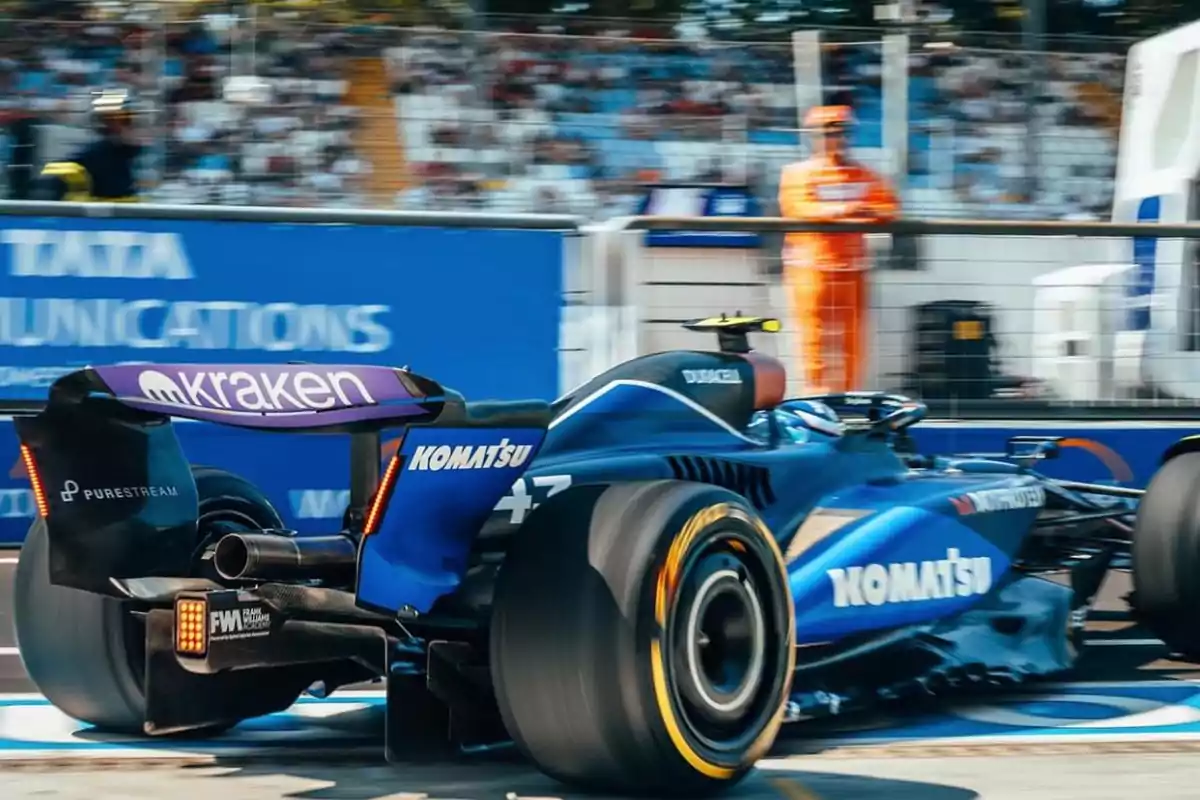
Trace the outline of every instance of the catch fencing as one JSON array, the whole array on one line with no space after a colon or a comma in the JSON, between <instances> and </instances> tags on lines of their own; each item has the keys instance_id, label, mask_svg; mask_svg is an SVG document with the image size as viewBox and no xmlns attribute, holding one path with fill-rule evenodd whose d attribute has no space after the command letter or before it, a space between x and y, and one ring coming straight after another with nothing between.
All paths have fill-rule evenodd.
<instances>
[{"instance_id":1,"label":"catch fencing","mask_svg":"<svg viewBox=\"0 0 1200 800\"><path fill-rule=\"evenodd\" d=\"M785 359L795 395L804 391L804 369L792 347L794 328L772 239L758 234L808 230L867 231L872 253L869 388L898 390L923 398L946 423L922 426L920 443L936 452L997 451L1011 434L1049 432L1100 443L1120 456L1105 462L1063 462L1076 480L1145 480L1172 439L1195 431L1183 422L1145 427L1146 418L1193 420L1200 411L1200 312L1192 246L1200 226L954 221L910 221L878 226L813 226L772 218L630 218L602 225L582 225L579 218L256 208L0 203L0 396L12 410L29 410L56 376L87 364L129 361L232 363L376 363L408 366L474 398L554 397L626 358L668 348L711 348L712 342L679 326L685 320L725 311L776 315L785 322L782 336L755 335L754 344ZM183 423L176 430L193 461L231 467L261 485L291 526L308 533L336 528L345 505L348 453L344 437L292 437ZM0 543L21 541L35 508L10 426L0 425Z\"/></svg>"},{"instance_id":2,"label":"catch fencing","mask_svg":"<svg viewBox=\"0 0 1200 800\"><path fill-rule=\"evenodd\" d=\"M786 331L761 343L793 364L793 392L805 387L779 257L779 241L788 231L860 231L867 237L871 261L868 388L896 389L955 404L958 413L1052 403L1055 408L1193 409L1200 401L1200 286L1194 244L1200 225L907 220L877 225L815 225L765 217L637 217L588 226L575 217L262 208L0 202L0 287L0 396L9 401L40 398L54 375L90 362L147 360L273 361L300 358L422 365L470 396L553 396L626 358L643 353L702 344L679 323L724 310L783 317ZM931 382L929 359L940 360L940 383Z\"/></svg>"},{"instance_id":3,"label":"catch fencing","mask_svg":"<svg viewBox=\"0 0 1200 800\"><path fill-rule=\"evenodd\" d=\"M608 296L635 313L626 347L639 352L703 345L679 323L721 311L778 316L785 322L782 336L757 336L757 346L780 356L789 365L793 395L805 391L804 366L795 349L796 323L775 252L763 247L721 247L719 238L695 247L657 244L654 237L664 231L731 235L818 231L862 232L867 236L871 263L867 388L892 390L924 397L943 417L1195 417L1200 401L1200 287L1195 244L1200 224L1171 225L1001 221L905 221L876 225L816 225L778 219L670 219L645 217L615 221L592 237L593 262L603 270L596 296ZM841 358L835 344L828 353L835 363Z\"/></svg>"}]
</instances>

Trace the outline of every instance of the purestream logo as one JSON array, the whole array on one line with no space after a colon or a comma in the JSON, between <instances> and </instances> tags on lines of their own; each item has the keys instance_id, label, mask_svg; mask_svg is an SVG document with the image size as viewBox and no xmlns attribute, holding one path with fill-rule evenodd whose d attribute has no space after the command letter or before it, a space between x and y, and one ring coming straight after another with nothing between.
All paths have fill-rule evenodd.
<instances>
[{"instance_id":1,"label":"purestream logo","mask_svg":"<svg viewBox=\"0 0 1200 800\"><path fill-rule=\"evenodd\" d=\"M951 498L951 503L960 515L965 515L1037 508L1045 506L1045 491L1039 484L1009 489L994 489L968 493L959 497Z\"/></svg>"},{"instance_id":2,"label":"purestream logo","mask_svg":"<svg viewBox=\"0 0 1200 800\"><path fill-rule=\"evenodd\" d=\"M522 466L528 459L532 451L532 445L513 445L508 438L504 438L496 445L461 445L457 446L443 445L417 446L408 464L408 471L440 471L446 469L461 470L513 468Z\"/></svg>"},{"instance_id":3,"label":"purestream logo","mask_svg":"<svg viewBox=\"0 0 1200 800\"><path fill-rule=\"evenodd\" d=\"M945 559L882 564L878 563L826 571L834 590L834 606L838 608L885 605L985 595L990 589L993 581L991 559L987 557L963 557L958 549L950 548Z\"/></svg>"},{"instance_id":4,"label":"purestream logo","mask_svg":"<svg viewBox=\"0 0 1200 800\"><path fill-rule=\"evenodd\" d=\"M64 483L60 496L63 502L74 502L77 496L81 495L81 499L85 501L130 499L160 497L177 497L179 493L177 487L171 485L153 486L141 486L82 488L76 481L67 479Z\"/></svg>"},{"instance_id":5,"label":"purestream logo","mask_svg":"<svg viewBox=\"0 0 1200 800\"><path fill-rule=\"evenodd\" d=\"M243 412L307 412L349 407L375 405L376 401L360 378L352 372L342 370L323 373L307 370L254 373L246 370L177 372L177 380L158 370L146 370L138 376L138 386L142 395L149 400L163 405Z\"/></svg>"}]
</instances>

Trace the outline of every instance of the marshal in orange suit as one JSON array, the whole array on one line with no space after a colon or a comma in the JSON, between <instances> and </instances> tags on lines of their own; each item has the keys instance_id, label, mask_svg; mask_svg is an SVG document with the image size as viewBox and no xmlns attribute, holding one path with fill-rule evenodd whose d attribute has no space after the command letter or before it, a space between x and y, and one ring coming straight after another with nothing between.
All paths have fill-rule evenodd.
<instances>
[{"instance_id":1,"label":"marshal in orange suit","mask_svg":"<svg viewBox=\"0 0 1200 800\"><path fill-rule=\"evenodd\" d=\"M797 353L802 362L809 392L861 390L864 370L864 333L869 295L864 234L854 233L790 233L784 244L784 279L792 304L794 329L797 336ZM782 217L807 221L886 221L896 218L897 201L893 191L883 178L864 166L849 160L846 154L846 134L851 112L846 106L822 106L810 110L804 124L814 139L814 155L810 159L786 166L781 176L779 201Z\"/></svg>"}]
</instances>

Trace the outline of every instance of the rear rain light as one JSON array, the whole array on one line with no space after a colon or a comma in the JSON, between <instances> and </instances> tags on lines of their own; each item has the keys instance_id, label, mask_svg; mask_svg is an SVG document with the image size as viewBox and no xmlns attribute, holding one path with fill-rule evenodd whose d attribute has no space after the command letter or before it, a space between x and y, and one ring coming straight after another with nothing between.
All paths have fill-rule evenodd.
<instances>
[{"instance_id":1,"label":"rear rain light","mask_svg":"<svg viewBox=\"0 0 1200 800\"><path fill-rule=\"evenodd\" d=\"M202 599L189 599L179 598L175 604L175 649L177 654L191 656L203 656L207 650L207 601Z\"/></svg>"},{"instance_id":2,"label":"rear rain light","mask_svg":"<svg viewBox=\"0 0 1200 800\"><path fill-rule=\"evenodd\" d=\"M29 478L32 488L38 513L43 518L48 517L48 506L42 480L31 449L26 444L20 444L20 450L21 458Z\"/></svg>"},{"instance_id":3,"label":"rear rain light","mask_svg":"<svg viewBox=\"0 0 1200 800\"><path fill-rule=\"evenodd\" d=\"M363 530L363 535L369 535L376 532L384 514L393 489L402 459L398 452L390 461L370 506Z\"/></svg>"}]
</instances>

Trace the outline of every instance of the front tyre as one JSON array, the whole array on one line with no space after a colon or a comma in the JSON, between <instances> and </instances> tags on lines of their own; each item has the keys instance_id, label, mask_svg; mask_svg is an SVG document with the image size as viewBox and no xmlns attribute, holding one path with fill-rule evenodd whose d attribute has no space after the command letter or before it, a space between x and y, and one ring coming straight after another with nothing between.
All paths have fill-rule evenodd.
<instances>
[{"instance_id":1,"label":"front tyre","mask_svg":"<svg viewBox=\"0 0 1200 800\"><path fill-rule=\"evenodd\" d=\"M1193 660L1200 660L1200 509L1200 453L1192 452L1176 456L1161 467L1151 481L1139 505L1131 550L1135 608L1138 619L1175 651Z\"/></svg>"},{"instance_id":2,"label":"front tyre","mask_svg":"<svg viewBox=\"0 0 1200 800\"><path fill-rule=\"evenodd\" d=\"M694 797L734 785L769 750L781 725L794 667L794 617L784 564L774 537L743 498L723 489L675 480L629 484L584 486L564 492L538 509L515 537L497 581L491 639L493 681L501 714L516 743L544 772L560 780L609 791Z\"/></svg>"},{"instance_id":3,"label":"front tyre","mask_svg":"<svg viewBox=\"0 0 1200 800\"><path fill-rule=\"evenodd\" d=\"M17 640L25 670L39 691L57 708L77 720L114 732L142 733L145 716L145 628L141 617L132 613L129 602L50 583L50 544L45 520L35 520L21 549L14 579L14 614ZM198 543L220 532L284 526L277 512L253 484L231 473L209 467L194 467L193 472L199 497Z\"/></svg>"}]
</instances>

